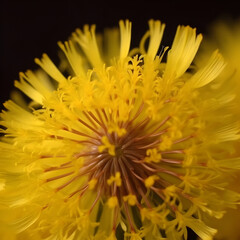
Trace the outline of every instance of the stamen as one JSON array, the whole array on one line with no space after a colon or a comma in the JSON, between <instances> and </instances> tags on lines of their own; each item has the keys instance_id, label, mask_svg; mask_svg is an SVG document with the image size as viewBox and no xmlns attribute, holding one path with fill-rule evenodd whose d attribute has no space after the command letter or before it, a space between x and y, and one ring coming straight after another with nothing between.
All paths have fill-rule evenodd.
<instances>
[{"instance_id":1,"label":"stamen","mask_svg":"<svg viewBox=\"0 0 240 240\"><path fill-rule=\"evenodd\" d=\"M84 192L82 193L83 195L88 188L88 184L87 184L85 185L79 189L70 194L68 198L70 198L76 194L82 191Z\"/></svg>"},{"instance_id":2,"label":"stamen","mask_svg":"<svg viewBox=\"0 0 240 240\"><path fill-rule=\"evenodd\" d=\"M96 117L92 112L88 111L87 113L91 116L94 121L97 122L100 127L103 127L103 125Z\"/></svg>"},{"instance_id":3,"label":"stamen","mask_svg":"<svg viewBox=\"0 0 240 240\"><path fill-rule=\"evenodd\" d=\"M84 157L91 156L98 156L99 154L99 153L92 151L88 152L82 153L77 153L73 156L76 158Z\"/></svg>"},{"instance_id":4,"label":"stamen","mask_svg":"<svg viewBox=\"0 0 240 240\"><path fill-rule=\"evenodd\" d=\"M72 129L71 132L81 136L84 136L88 138L93 139L97 141L99 141L99 139L90 135L80 132L76 130ZM64 129L67 130L69 129Z\"/></svg>"},{"instance_id":5,"label":"stamen","mask_svg":"<svg viewBox=\"0 0 240 240\"><path fill-rule=\"evenodd\" d=\"M50 167L44 170L44 172L47 172L56 170L60 170L72 167L72 165L68 166L66 166L72 163L71 161L66 163L65 163L61 165L58 167Z\"/></svg>"},{"instance_id":6,"label":"stamen","mask_svg":"<svg viewBox=\"0 0 240 240\"><path fill-rule=\"evenodd\" d=\"M158 164L152 163L153 167L155 168L156 172L161 173L166 173L173 176L179 178L177 179L181 179L181 176L183 175L176 173L178 172L176 172L169 170L165 169L167 168L162 168L157 165Z\"/></svg>"},{"instance_id":7,"label":"stamen","mask_svg":"<svg viewBox=\"0 0 240 240\"><path fill-rule=\"evenodd\" d=\"M106 183L108 178L106 176L109 172L108 170L110 167L112 163L110 158L109 161L106 161L106 160L99 163L99 166L95 168L99 171L97 171L92 175L96 178L100 178L103 173L105 175L104 180Z\"/></svg>"},{"instance_id":8,"label":"stamen","mask_svg":"<svg viewBox=\"0 0 240 240\"><path fill-rule=\"evenodd\" d=\"M96 110L95 110L100 121L100 125L103 129L106 134L107 130L107 129L105 124L102 118L101 114L97 108ZM104 110L103 110L105 114L106 114ZM107 121L106 117L105 120Z\"/></svg>"},{"instance_id":9,"label":"stamen","mask_svg":"<svg viewBox=\"0 0 240 240\"><path fill-rule=\"evenodd\" d=\"M192 136L194 135L190 135L190 136L183 138L180 139L173 142L173 144L176 144L187 140L194 137Z\"/></svg>"},{"instance_id":10,"label":"stamen","mask_svg":"<svg viewBox=\"0 0 240 240\"><path fill-rule=\"evenodd\" d=\"M101 194L101 188L98 192L96 197L92 205L89 210L89 212L90 214L97 203L100 198Z\"/></svg>"},{"instance_id":11,"label":"stamen","mask_svg":"<svg viewBox=\"0 0 240 240\"><path fill-rule=\"evenodd\" d=\"M173 159L163 158L162 157L161 162L173 164L182 164L183 160L177 159Z\"/></svg>"},{"instance_id":12,"label":"stamen","mask_svg":"<svg viewBox=\"0 0 240 240\"><path fill-rule=\"evenodd\" d=\"M46 179L46 182L48 182L62 178L66 177L74 173L73 171L71 172L57 176L50 178Z\"/></svg>"},{"instance_id":13,"label":"stamen","mask_svg":"<svg viewBox=\"0 0 240 240\"><path fill-rule=\"evenodd\" d=\"M132 125L132 122L138 118L142 112L144 107L144 103L142 103L139 108L138 110L131 120L126 123L129 124L123 127L127 128L131 123Z\"/></svg>"},{"instance_id":14,"label":"stamen","mask_svg":"<svg viewBox=\"0 0 240 240\"><path fill-rule=\"evenodd\" d=\"M114 210L113 225L112 230L115 232L116 231L118 215L119 211L118 207L117 206Z\"/></svg>"},{"instance_id":15,"label":"stamen","mask_svg":"<svg viewBox=\"0 0 240 240\"><path fill-rule=\"evenodd\" d=\"M163 120L162 119L162 123L161 121L160 124L156 127L158 128L154 128L156 129L151 132L154 133L160 129L164 124L165 126L165 123L172 117L168 116ZM149 130L148 129L148 131L149 131Z\"/></svg>"},{"instance_id":16,"label":"stamen","mask_svg":"<svg viewBox=\"0 0 240 240\"><path fill-rule=\"evenodd\" d=\"M142 188L137 189L139 190L139 192L143 199L149 209L153 208L152 207L151 203L150 202L147 197L147 192L145 195L144 193L142 189Z\"/></svg>"},{"instance_id":17,"label":"stamen","mask_svg":"<svg viewBox=\"0 0 240 240\"><path fill-rule=\"evenodd\" d=\"M130 149L128 150L124 150L124 155L132 160L132 161L141 162L144 160L143 155L140 153L134 152L134 151Z\"/></svg>"},{"instance_id":18,"label":"stamen","mask_svg":"<svg viewBox=\"0 0 240 240\"><path fill-rule=\"evenodd\" d=\"M82 140L80 141L76 140L72 140L78 143L88 144L95 145L100 145L101 143L98 139L97 141L91 140Z\"/></svg>"},{"instance_id":19,"label":"stamen","mask_svg":"<svg viewBox=\"0 0 240 240\"><path fill-rule=\"evenodd\" d=\"M99 136L102 136L102 134L100 133L94 128L89 125L81 119L78 119L79 123L80 122L85 126L94 132Z\"/></svg>"},{"instance_id":20,"label":"stamen","mask_svg":"<svg viewBox=\"0 0 240 240\"><path fill-rule=\"evenodd\" d=\"M147 145L136 147L136 149L144 149L153 148L157 146L159 142L160 143L163 141L160 139L157 140Z\"/></svg>"},{"instance_id":21,"label":"stamen","mask_svg":"<svg viewBox=\"0 0 240 240\"><path fill-rule=\"evenodd\" d=\"M129 212L128 204L125 202L123 203L127 218L132 232L135 232L135 230L134 226L133 221Z\"/></svg>"},{"instance_id":22,"label":"stamen","mask_svg":"<svg viewBox=\"0 0 240 240\"><path fill-rule=\"evenodd\" d=\"M135 140L135 136L139 134L138 130L142 129L141 130L141 131L144 130L144 129L149 122L150 119L148 117L146 118L135 126L135 128L129 130L128 133L127 135L126 133L126 137L122 139L121 143L124 142L126 143L121 147L126 148L132 144Z\"/></svg>"},{"instance_id":23,"label":"stamen","mask_svg":"<svg viewBox=\"0 0 240 240\"><path fill-rule=\"evenodd\" d=\"M92 113L90 112L83 112L83 113L91 124L93 125L96 130L98 128L96 124L94 123L96 122L93 122L92 118L89 117L89 115L92 116L88 113ZM95 119L94 118L94 120L95 120Z\"/></svg>"},{"instance_id":24,"label":"stamen","mask_svg":"<svg viewBox=\"0 0 240 240\"><path fill-rule=\"evenodd\" d=\"M167 132L167 129L165 129L159 132L155 133L155 131L153 131L153 132L143 136L135 138L135 141L139 141L150 137L155 137L160 136Z\"/></svg>"},{"instance_id":25,"label":"stamen","mask_svg":"<svg viewBox=\"0 0 240 240\"><path fill-rule=\"evenodd\" d=\"M105 118L106 122L110 121L109 120L104 109L102 109L102 112Z\"/></svg>"},{"instance_id":26,"label":"stamen","mask_svg":"<svg viewBox=\"0 0 240 240\"><path fill-rule=\"evenodd\" d=\"M126 171L126 167L125 167L123 162L121 157L119 160L119 164L121 168L123 179L125 179L125 181L123 182L126 187L127 191L128 192L133 194L136 192L133 189L132 183L131 185L130 182L129 175Z\"/></svg>"},{"instance_id":27,"label":"stamen","mask_svg":"<svg viewBox=\"0 0 240 240\"><path fill-rule=\"evenodd\" d=\"M161 151L161 154L179 154L177 153L184 154L185 153L183 149L179 149L177 150L173 150L165 151Z\"/></svg>"},{"instance_id":28,"label":"stamen","mask_svg":"<svg viewBox=\"0 0 240 240\"><path fill-rule=\"evenodd\" d=\"M61 190L70 184L75 180L81 176L79 175L78 175L74 177L64 184L57 188L56 187L56 191L60 191Z\"/></svg>"}]
</instances>

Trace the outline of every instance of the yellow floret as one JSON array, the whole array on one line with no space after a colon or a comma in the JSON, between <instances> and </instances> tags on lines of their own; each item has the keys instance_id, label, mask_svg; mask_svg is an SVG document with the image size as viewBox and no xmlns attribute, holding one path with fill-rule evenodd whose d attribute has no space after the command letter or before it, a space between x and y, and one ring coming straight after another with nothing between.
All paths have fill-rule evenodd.
<instances>
[{"instance_id":1,"label":"yellow floret","mask_svg":"<svg viewBox=\"0 0 240 240\"><path fill-rule=\"evenodd\" d=\"M107 202L107 204L109 207L110 208L114 208L118 206L118 198L115 196L113 196L109 198Z\"/></svg>"},{"instance_id":2,"label":"yellow floret","mask_svg":"<svg viewBox=\"0 0 240 240\"><path fill-rule=\"evenodd\" d=\"M149 188L153 186L155 182L155 180L159 179L159 176L155 175L153 175L151 176L147 178L146 178L144 182L146 187Z\"/></svg>"},{"instance_id":3,"label":"yellow floret","mask_svg":"<svg viewBox=\"0 0 240 240\"><path fill-rule=\"evenodd\" d=\"M94 189L97 183L97 179L93 178L95 179L91 179L88 183L89 187L90 190Z\"/></svg>"},{"instance_id":4,"label":"yellow floret","mask_svg":"<svg viewBox=\"0 0 240 240\"><path fill-rule=\"evenodd\" d=\"M102 139L102 143L104 144L98 147L99 152L102 152L107 149L109 154L112 156L115 156L115 146L109 142L108 138L106 137L108 136L103 136Z\"/></svg>"},{"instance_id":5,"label":"yellow floret","mask_svg":"<svg viewBox=\"0 0 240 240\"><path fill-rule=\"evenodd\" d=\"M123 199L126 203L127 201L129 205L132 206L136 205L137 201L137 199L135 195L131 194L130 194L126 196L123 196Z\"/></svg>"},{"instance_id":6,"label":"yellow floret","mask_svg":"<svg viewBox=\"0 0 240 240\"><path fill-rule=\"evenodd\" d=\"M115 185L119 187L122 185L122 181L120 172L118 172L114 175L116 176L112 176L107 180L107 184L110 185L113 183L117 184Z\"/></svg>"},{"instance_id":7,"label":"yellow floret","mask_svg":"<svg viewBox=\"0 0 240 240\"><path fill-rule=\"evenodd\" d=\"M149 156L144 159L146 162L153 162L157 163L161 161L161 152L160 154L156 148L153 149L149 149L146 151L146 155Z\"/></svg>"}]
</instances>

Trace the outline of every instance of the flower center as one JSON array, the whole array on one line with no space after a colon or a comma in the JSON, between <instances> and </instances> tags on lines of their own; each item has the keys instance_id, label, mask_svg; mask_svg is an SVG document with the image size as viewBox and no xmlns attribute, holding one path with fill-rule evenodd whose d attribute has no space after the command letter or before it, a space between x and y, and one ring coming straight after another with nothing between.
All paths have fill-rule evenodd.
<instances>
[{"instance_id":1,"label":"flower center","mask_svg":"<svg viewBox=\"0 0 240 240\"><path fill-rule=\"evenodd\" d=\"M152 207L146 195L152 191L164 200L163 190L179 180L181 174L176 171L177 167L181 165L183 160L184 149L174 146L193 138L192 134L185 137L178 136L176 140L171 134L176 130L172 125L170 116L163 116L162 120L156 122L146 114L144 103L136 107L135 112L130 115L127 121L115 123L114 118L110 113L106 113L104 109L86 112L83 112L86 118L77 119L88 131L86 133L73 130L75 134L79 134L83 137L83 141L77 141L83 148L79 153L75 153L72 157L73 159L57 167L52 167L45 169L45 172L51 172L53 177L47 178L45 182L50 182L54 180L62 180L61 185L55 189L59 191L82 178L78 187L72 190L68 197L69 199L75 195L83 196L89 190L93 190L96 194L96 198L92 205L90 212L100 198L108 202L109 207L115 207L127 204L132 206L136 204L140 209L142 199L148 207ZM60 174L59 170L67 171ZM78 163L80 159L80 167ZM181 156L176 157L176 154Z\"/></svg>"},{"instance_id":2,"label":"flower center","mask_svg":"<svg viewBox=\"0 0 240 240\"><path fill-rule=\"evenodd\" d=\"M167 120L167 118L157 126L153 126L153 125L148 117L137 119L138 112L136 116L124 123L120 127L125 129L125 134L119 136L115 131L110 133L106 130L104 125L100 125L97 136L96 137L96 141L86 146L86 156L84 166L80 171L82 175L88 176L88 182L90 183L94 182L94 186L102 197L108 198L113 196L117 197L119 203L123 202L124 196L140 196L146 194L146 186L145 181L148 177L153 175L159 171L156 168L155 164L150 163L148 155L151 155L151 150L155 152L155 162L160 155L160 154L157 155L158 150L156 149L161 142L161 135L167 131L163 130L163 126ZM157 184L162 187L160 182Z\"/></svg>"}]
</instances>

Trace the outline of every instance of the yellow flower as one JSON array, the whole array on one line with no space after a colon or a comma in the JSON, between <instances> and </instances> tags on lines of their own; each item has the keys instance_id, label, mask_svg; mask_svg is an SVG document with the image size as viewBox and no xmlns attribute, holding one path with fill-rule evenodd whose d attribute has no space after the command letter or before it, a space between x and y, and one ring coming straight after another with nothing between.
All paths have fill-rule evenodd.
<instances>
[{"instance_id":1,"label":"yellow flower","mask_svg":"<svg viewBox=\"0 0 240 240\"><path fill-rule=\"evenodd\" d=\"M239 83L240 75L240 20L236 21L230 21L226 22L222 21L219 21L213 24L211 28L211 35L205 43L202 53L206 55L207 51L212 48L219 47L224 57L228 62L227 66L221 75L221 78L228 78L229 82L227 86L225 92L232 88L235 88L238 94L230 96L229 94L229 99L225 98L225 101L229 101L231 97L236 99L234 100L238 102L240 101L239 95L240 87L240 81ZM240 210L239 206L234 209L228 209L226 213L222 219L218 221L214 221L210 220L213 225L218 231L217 235L212 239L217 240L225 240L223 239L239 240L240 238L239 224L240 218ZM231 189L236 191L236 192L240 193L239 182L240 184L240 173L238 172L237 176L233 178L230 185ZM240 150L239 140L232 148L231 156L239 157L240 153L239 148ZM235 114L239 119L240 115L239 108L237 108ZM238 165L238 161L233 160L235 161L231 161L232 167L236 164ZM230 163L226 160L221 163L222 166Z\"/></svg>"},{"instance_id":2,"label":"yellow flower","mask_svg":"<svg viewBox=\"0 0 240 240\"><path fill-rule=\"evenodd\" d=\"M221 218L225 208L235 206L239 201L240 195L228 189L227 185L230 174L240 169L239 156L229 157L232 148L240 138L240 127L239 120L234 113L238 107L238 103L234 97L237 93L235 88L224 91L229 79L218 79L219 75L226 65L224 59L217 50L209 54L207 61L199 68L191 65L202 39L202 34L197 35L196 30L188 26L179 26L170 51L166 47L162 54L158 55L165 25L158 21L149 20L149 30L144 34L138 47L130 49L131 35L131 21L120 21L120 30L107 31L104 36L95 34L95 26L86 26L81 30L76 30L69 42L57 43L65 55L68 66L63 74L45 53L41 59L34 60L46 73L29 71L20 74L20 81L15 81L15 86L32 99L27 110L11 100L4 104L6 109L1 112L2 137L0 144L1 161L0 166L0 216L8 230L4 230L4 236L16 235L16 239L54 239L65 240L118 239L123 236L127 239L187 239L187 227L191 229L202 238L210 239L217 231L205 224L205 216ZM101 45L100 37L109 44ZM168 60L163 61L165 53Z\"/></svg>"}]
</instances>

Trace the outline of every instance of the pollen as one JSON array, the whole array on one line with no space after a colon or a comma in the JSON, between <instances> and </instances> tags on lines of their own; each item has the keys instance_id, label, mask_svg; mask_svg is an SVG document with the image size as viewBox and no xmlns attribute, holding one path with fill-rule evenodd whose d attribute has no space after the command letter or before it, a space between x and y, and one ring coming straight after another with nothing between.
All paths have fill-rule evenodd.
<instances>
[{"instance_id":1,"label":"pollen","mask_svg":"<svg viewBox=\"0 0 240 240\"><path fill-rule=\"evenodd\" d=\"M110 185L113 183L115 183L117 187L118 185L120 187L122 185L122 181L120 172L116 172L115 176L111 176L107 181L107 184Z\"/></svg>"},{"instance_id":2,"label":"pollen","mask_svg":"<svg viewBox=\"0 0 240 240\"><path fill-rule=\"evenodd\" d=\"M137 46L131 46L132 32L132 22L120 20L118 28L105 30L104 34L96 33L96 25L87 25L75 31L67 42L57 42L62 52L61 69L56 66L46 54L34 61L40 66L40 70L21 73L19 81L15 81L15 86L27 96L30 102L23 104L10 100L4 103L5 110L0 114L0 151L1 155L0 172L0 214L4 226L8 226L15 239L57 239L61 240L104 239L120 240L120 236L127 239L187 239L188 229L192 229L201 239L212 239L216 231L206 219L223 216L226 209L233 207L240 202L240 194L231 190L230 177L240 170L240 158L237 150L240 138L240 130L238 93L230 76L226 77L222 72L227 64L218 50L211 52L197 64L193 62L203 37L194 29L189 26L178 26L172 46L163 47L161 43L165 26L161 21L150 20L148 29Z\"/></svg>"},{"instance_id":3,"label":"pollen","mask_svg":"<svg viewBox=\"0 0 240 240\"><path fill-rule=\"evenodd\" d=\"M109 151L108 152L111 156L115 156L115 146L109 142L108 138L105 136L103 136L101 140L102 140L102 146L101 144L98 148L99 152L103 152L105 150Z\"/></svg>"},{"instance_id":4,"label":"pollen","mask_svg":"<svg viewBox=\"0 0 240 240\"><path fill-rule=\"evenodd\" d=\"M137 197L135 195L131 194L130 194L126 196L123 196L123 201L128 202L129 205L132 206L136 205L137 201Z\"/></svg>"},{"instance_id":5,"label":"pollen","mask_svg":"<svg viewBox=\"0 0 240 240\"><path fill-rule=\"evenodd\" d=\"M95 178L91 179L88 183L89 187L90 190L95 188L95 187L97 183L97 179L93 179Z\"/></svg>"},{"instance_id":6,"label":"pollen","mask_svg":"<svg viewBox=\"0 0 240 240\"><path fill-rule=\"evenodd\" d=\"M109 207L110 208L114 208L118 206L118 198L115 196L113 196L109 198L107 202L107 203Z\"/></svg>"},{"instance_id":7,"label":"pollen","mask_svg":"<svg viewBox=\"0 0 240 240\"><path fill-rule=\"evenodd\" d=\"M162 141L159 145L159 149L162 151L169 149L170 149L173 143L172 138L168 136L164 136L162 139Z\"/></svg>"},{"instance_id":8,"label":"pollen","mask_svg":"<svg viewBox=\"0 0 240 240\"><path fill-rule=\"evenodd\" d=\"M153 176L150 176L146 179L145 179L144 183L147 188L152 187L157 179L158 179L160 178L156 175L151 175Z\"/></svg>"},{"instance_id":9,"label":"pollen","mask_svg":"<svg viewBox=\"0 0 240 240\"><path fill-rule=\"evenodd\" d=\"M161 161L161 155L156 148L152 149L148 149L146 152L147 157L144 159L146 162L155 162L157 163Z\"/></svg>"}]
</instances>

